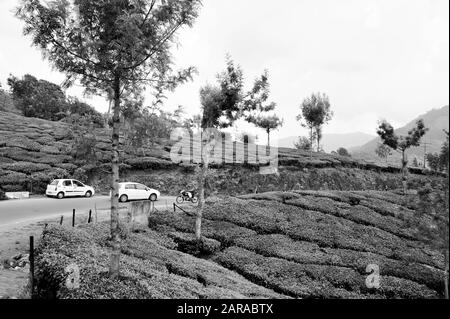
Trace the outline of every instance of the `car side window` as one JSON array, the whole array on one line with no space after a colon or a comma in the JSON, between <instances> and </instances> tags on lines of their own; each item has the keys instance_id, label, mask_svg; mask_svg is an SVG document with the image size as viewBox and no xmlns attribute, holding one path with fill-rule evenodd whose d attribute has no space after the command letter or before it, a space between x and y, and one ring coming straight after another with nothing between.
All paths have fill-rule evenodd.
<instances>
[{"instance_id":1,"label":"car side window","mask_svg":"<svg viewBox=\"0 0 450 319\"><path fill-rule=\"evenodd\" d=\"M69 180L67 180L63 182L63 186L72 186L72 182Z\"/></svg>"},{"instance_id":2,"label":"car side window","mask_svg":"<svg viewBox=\"0 0 450 319\"><path fill-rule=\"evenodd\" d=\"M141 190L146 190L147 188L147 187L141 184L137 184L136 187L136 189Z\"/></svg>"},{"instance_id":3,"label":"car side window","mask_svg":"<svg viewBox=\"0 0 450 319\"><path fill-rule=\"evenodd\" d=\"M76 181L73 181L74 186L80 187L84 187L84 185L80 182Z\"/></svg>"},{"instance_id":4,"label":"car side window","mask_svg":"<svg viewBox=\"0 0 450 319\"><path fill-rule=\"evenodd\" d=\"M133 184L129 184L125 186L125 189L136 189L136 186Z\"/></svg>"}]
</instances>

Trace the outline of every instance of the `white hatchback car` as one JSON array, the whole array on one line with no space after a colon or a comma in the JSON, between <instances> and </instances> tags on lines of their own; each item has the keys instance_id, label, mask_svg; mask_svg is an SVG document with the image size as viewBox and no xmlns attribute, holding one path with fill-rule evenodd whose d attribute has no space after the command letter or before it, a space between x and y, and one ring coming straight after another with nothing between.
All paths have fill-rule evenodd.
<instances>
[{"instance_id":1,"label":"white hatchback car","mask_svg":"<svg viewBox=\"0 0 450 319\"><path fill-rule=\"evenodd\" d=\"M148 187L142 184L129 182L124 183L119 183L119 202L126 202L130 200L147 200L156 201L160 196L160 192L157 190Z\"/></svg>"},{"instance_id":2,"label":"white hatchback car","mask_svg":"<svg viewBox=\"0 0 450 319\"><path fill-rule=\"evenodd\" d=\"M66 197L84 196L89 198L95 194L94 188L86 185L77 180L71 179L57 179L53 180L51 184L47 185L46 194L47 196L56 197L59 199Z\"/></svg>"}]
</instances>

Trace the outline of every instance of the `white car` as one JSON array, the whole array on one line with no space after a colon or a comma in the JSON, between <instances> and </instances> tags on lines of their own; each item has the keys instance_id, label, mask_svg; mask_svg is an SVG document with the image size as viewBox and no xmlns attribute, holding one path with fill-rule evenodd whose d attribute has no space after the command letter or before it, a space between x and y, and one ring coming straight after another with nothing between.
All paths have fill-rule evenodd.
<instances>
[{"instance_id":1,"label":"white car","mask_svg":"<svg viewBox=\"0 0 450 319\"><path fill-rule=\"evenodd\" d=\"M66 197L84 196L89 198L95 194L94 187L88 186L77 180L71 179L57 179L53 180L51 184L47 185L46 195L52 197L56 197L59 199Z\"/></svg>"},{"instance_id":2,"label":"white car","mask_svg":"<svg viewBox=\"0 0 450 319\"><path fill-rule=\"evenodd\" d=\"M129 182L124 183L119 183L119 202L126 202L130 200L147 200L156 201L160 196L160 192L157 190L148 187L142 184Z\"/></svg>"}]
</instances>

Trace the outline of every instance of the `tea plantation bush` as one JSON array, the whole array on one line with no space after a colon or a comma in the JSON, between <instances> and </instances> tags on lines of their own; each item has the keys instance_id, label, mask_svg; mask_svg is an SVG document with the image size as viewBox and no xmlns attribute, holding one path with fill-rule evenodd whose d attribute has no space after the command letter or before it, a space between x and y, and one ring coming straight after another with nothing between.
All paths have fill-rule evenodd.
<instances>
[{"instance_id":1,"label":"tea plantation bush","mask_svg":"<svg viewBox=\"0 0 450 319\"><path fill-rule=\"evenodd\" d=\"M111 282L106 275L110 248L108 224L84 225L76 229L53 226L46 230L40 247L38 267L42 267L41 297L47 296L45 291L57 291L49 295L64 298L156 298L243 298L252 297L337 298L439 298L443 295L444 256L417 240L410 233L403 234L399 229L409 230L403 227L399 210L412 211L404 206L400 197L392 193L386 193L387 202L381 200L382 192L299 191L294 193L280 192L247 195L240 198L209 198L206 204L202 226L203 245L198 246L194 236L195 217L193 208L186 208L188 212L156 211L149 216L147 225L129 225L122 228L121 280ZM81 289L67 292L62 286L62 269L72 262L83 264ZM366 268L371 263L380 267L381 289L367 288L365 281L367 277ZM352 209L361 208L369 217L365 220ZM359 198L359 204L348 204L353 198ZM368 204L384 208L378 211L370 208ZM391 214L385 212L390 206Z\"/></svg>"},{"instance_id":2,"label":"tea plantation bush","mask_svg":"<svg viewBox=\"0 0 450 319\"><path fill-rule=\"evenodd\" d=\"M197 258L176 250L177 244L167 236L139 226L126 227L123 238L121 262L121 275L119 280L109 280L107 273L110 249L109 244L109 224L84 225L79 228L69 228L51 225L44 230L36 255L36 288L38 298L119 298L123 299L146 298L283 298L283 296L249 281L243 277L213 262ZM80 287L76 289L67 289L65 283L68 274L65 270L68 265L77 265L80 270Z\"/></svg>"}]
</instances>

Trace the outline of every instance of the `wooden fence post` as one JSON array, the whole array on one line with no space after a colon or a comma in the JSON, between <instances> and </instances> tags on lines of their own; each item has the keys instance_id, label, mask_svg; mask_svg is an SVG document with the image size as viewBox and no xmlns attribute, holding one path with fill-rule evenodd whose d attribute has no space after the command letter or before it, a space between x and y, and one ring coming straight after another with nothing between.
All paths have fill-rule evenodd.
<instances>
[{"instance_id":1,"label":"wooden fence post","mask_svg":"<svg viewBox=\"0 0 450 319\"><path fill-rule=\"evenodd\" d=\"M88 223L91 223L92 211L90 208L89 212Z\"/></svg>"},{"instance_id":2,"label":"wooden fence post","mask_svg":"<svg viewBox=\"0 0 450 319\"><path fill-rule=\"evenodd\" d=\"M72 223L72 227L75 227L75 209L73 209Z\"/></svg>"},{"instance_id":3,"label":"wooden fence post","mask_svg":"<svg viewBox=\"0 0 450 319\"><path fill-rule=\"evenodd\" d=\"M60 225L64 224L63 223L63 219L64 217L62 214L60 220Z\"/></svg>"},{"instance_id":4,"label":"wooden fence post","mask_svg":"<svg viewBox=\"0 0 450 319\"><path fill-rule=\"evenodd\" d=\"M31 298L35 297L34 296L34 253L34 236L30 236L29 243L29 253L30 271L30 275L31 293Z\"/></svg>"},{"instance_id":5,"label":"wooden fence post","mask_svg":"<svg viewBox=\"0 0 450 319\"><path fill-rule=\"evenodd\" d=\"M176 205L177 204L173 203L173 209L175 213L176 211Z\"/></svg>"}]
</instances>

